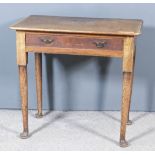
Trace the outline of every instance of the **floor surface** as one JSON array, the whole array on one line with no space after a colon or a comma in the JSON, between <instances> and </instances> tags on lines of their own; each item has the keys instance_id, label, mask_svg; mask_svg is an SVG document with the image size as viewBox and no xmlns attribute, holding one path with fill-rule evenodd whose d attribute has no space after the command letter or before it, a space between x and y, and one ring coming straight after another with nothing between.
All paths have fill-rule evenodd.
<instances>
[{"instance_id":1,"label":"floor surface","mask_svg":"<svg viewBox=\"0 0 155 155\"><path fill-rule=\"evenodd\" d=\"M45 116L39 120L34 117L36 111L29 111L29 125L30 137L27 139L20 139L19 134L22 128L22 119L20 110L0 110L0 150L50 150L60 151L71 150L81 150L85 151L87 150L91 151L112 150L155 150L155 113L131 112L130 116L133 121L133 124L127 128L127 139L129 143L129 147L125 148L120 148L118 144L119 139L120 119L120 112L102 112L84 111L76 112L78 111L70 112L66 112L56 111L48 112L44 111Z\"/></svg>"}]
</instances>

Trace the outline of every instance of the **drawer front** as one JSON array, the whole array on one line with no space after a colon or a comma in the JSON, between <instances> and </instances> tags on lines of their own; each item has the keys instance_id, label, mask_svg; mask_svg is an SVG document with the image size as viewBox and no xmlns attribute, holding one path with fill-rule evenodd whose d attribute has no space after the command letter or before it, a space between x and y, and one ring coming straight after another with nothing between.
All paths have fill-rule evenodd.
<instances>
[{"instance_id":1,"label":"drawer front","mask_svg":"<svg viewBox=\"0 0 155 155\"><path fill-rule=\"evenodd\" d=\"M45 47L54 47L59 48L78 49L82 49L101 50L107 50L122 51L123 49L123 38L119 37L115 37L97 36L76 35L70 34L48 34L42 33L44 34L32 33L26 33L26 46L30 46Z\"/></svg>"}]
</instances>

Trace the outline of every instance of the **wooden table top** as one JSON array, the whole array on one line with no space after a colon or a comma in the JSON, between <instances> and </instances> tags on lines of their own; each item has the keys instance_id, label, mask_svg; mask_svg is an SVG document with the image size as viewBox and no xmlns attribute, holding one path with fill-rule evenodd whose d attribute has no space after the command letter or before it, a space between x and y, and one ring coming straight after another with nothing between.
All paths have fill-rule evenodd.
<instances>
[{"instance_id":1,"label":"wooden table top","mask_svg":"<svg viewBox=\"0 0 155 155\"><path fill-rule=\"evenodd\" d=\"M142 20L130 19L112 19L94 18L74 17L67 17L49 16L32 15L18 22L10 27L11 29L27 31L53 32L72 33L91 34L95 34L114 35L127 35L132 36L139 35L141 32L142 22L143 24Z\"/></svg>"}]
</instances>

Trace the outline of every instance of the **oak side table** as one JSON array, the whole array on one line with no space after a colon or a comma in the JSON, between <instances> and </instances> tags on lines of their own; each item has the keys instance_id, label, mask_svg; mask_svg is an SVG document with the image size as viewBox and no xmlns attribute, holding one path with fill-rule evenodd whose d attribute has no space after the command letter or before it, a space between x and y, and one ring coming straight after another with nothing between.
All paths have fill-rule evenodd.
<instances>
[{"instance_id":1,"label":"oak side table","mask_svg":"<svg viewBox=\"0 0 155 155\"><path fill-rule=\"evenodd\" d=\"M42 117L42 53L55 54L82 55L92 56L111 57L122 58L123 85L122 104L121 117L120 140L120 147L126 147L129 145L125 139L126 128L126 124L131 124L131 121L129 119L129 113L132 90L133 76L134 71L135 55L135 39L141 32L142 20L118 19L87 18L73 17L40 16L36 15L32 15L21 21L9 27L16 30L17 61L19 68L20 89L22 110L23 120L23 131L20 136L23 138L27 138L29 134L28 133L28 86L27 73L28 53L30 52L35 54L35 71L36 81L37 101L38 113L36 114L37 118Z\"/></svg>"}]
</instances>

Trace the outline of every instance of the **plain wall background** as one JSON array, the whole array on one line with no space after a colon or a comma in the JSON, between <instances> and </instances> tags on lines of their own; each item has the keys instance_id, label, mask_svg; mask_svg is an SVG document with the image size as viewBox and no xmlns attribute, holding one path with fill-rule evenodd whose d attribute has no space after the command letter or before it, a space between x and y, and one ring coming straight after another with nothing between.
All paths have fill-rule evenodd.
<instances>
[{"instance_id":1,"label":"plain wall background","mask_svg":"<svg viewBox=\"0 0 155 155\"><path fill-rule=\"evenodd\" d=\"M105 18L120 18L143 19L144 25L142 35L137 38L137 53L136 62L134 83L131 109L141 111L155 111L155 57L155 21L154 17L155 13L155 4L0 4L0 108L20 108L19 84L18 75L18 70L16 62L15 31L9 29L8 27L21 18L34 14L64 16L102 17ZM120 59L92 57L57 55L45 55L43 58L43 99L44 109L67 110L120 110L122 87L122 75L121 68L122 63ZM33 54L29 54L28 73L29 71L29 109L36 109L35 79L34 74L34 58Z\"/></svg>"}]
</instances>

